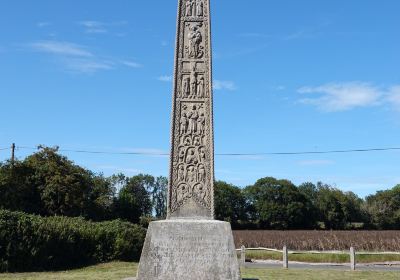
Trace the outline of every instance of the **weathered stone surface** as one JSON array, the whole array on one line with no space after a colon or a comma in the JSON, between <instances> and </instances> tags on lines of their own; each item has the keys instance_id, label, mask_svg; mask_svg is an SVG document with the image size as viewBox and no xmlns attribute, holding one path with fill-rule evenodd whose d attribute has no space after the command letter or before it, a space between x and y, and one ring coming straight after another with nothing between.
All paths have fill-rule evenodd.
<instances>
[{"instance_id":1,"label":"weathered stone surface","mask_svg":"<svg viewBox=\"0 0 400 280\"><path fill-rule=\"evenodd\" d=\"M229 223L217 221L201 220L165 220L151 223L149 227L140 262L137 280L236 280L240 279L240 275L231 228Z\"/></svg>"},{"instance_id":2,"label":"weathered stone surface","mask_svg":"<svg viewBox=\"0 0 400 280\"><path fill-rule=\"evenodd\" d=\"M172 134L168 201L168 218L213 219L214 213L214 193L213 189L214 173L213 121L211 63L211 44L209 0L178 0L177 40L175 59L174 85L171 136Z\"/></svg>"}]
</instances>

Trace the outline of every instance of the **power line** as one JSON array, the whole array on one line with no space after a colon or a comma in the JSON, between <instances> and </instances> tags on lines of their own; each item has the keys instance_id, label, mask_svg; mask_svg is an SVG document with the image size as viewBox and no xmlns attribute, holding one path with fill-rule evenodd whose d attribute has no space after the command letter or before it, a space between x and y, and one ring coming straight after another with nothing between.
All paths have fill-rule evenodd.
<instances>
[{"instance_id":1,"label":"power line","mask_svg":"<svg viewBox=\"0 0 400 280\"><path fill-rule=\"evenodd\" d=\"M0 148L0 151L12 149L9 147L7 148Z\"/></svg>"},{"instance_id":2,"label":"power line","mask_svg":"<svg viewBox=\"0 0 400 280\"><path fill-rule=\"evenodd\" d=\"M319 151L311 151L289 152L275 152L253 153L218 153L214 155L219 156L231 156L235 157L240 156L255 156L278 155L297 155L320 154L332 154L355 153L377 152L388 151L400 151L400 147L389 147L387 148L380 148L358 149L337 150ZM80 150L64 149L60 149L59 152L68 152L79 153L94 154L117 155L128 155L151 156L169 156L169 153L163 153L141 152L118 152L98 151ZM37 150L38 148L19 146L18 149L24 149Z\"/></svg>"},{"instance_id":3,"label":"power line","mask_svg":"<svg viewBox=\"0 0 400 280\"><path fill-rule=\"evenodd\" d=\"M318 154L328 154L343 153L370 152L387 151L391 151L400 150L400 148L372 148L370 149L358 149L340 150L320 151L315 151L295 152L281 152L261 153L240 154L217 154L215 155L224 156L250 156L271 155L297 155Z\"/></svg>"}]
</instances>

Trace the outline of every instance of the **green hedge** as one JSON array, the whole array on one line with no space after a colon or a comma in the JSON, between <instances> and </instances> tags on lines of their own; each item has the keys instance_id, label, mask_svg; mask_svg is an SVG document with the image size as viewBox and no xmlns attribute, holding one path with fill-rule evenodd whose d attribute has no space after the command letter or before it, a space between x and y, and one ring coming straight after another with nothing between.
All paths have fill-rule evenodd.
<instances>
[{"instance_id":1,"label":"green hedge","mask_svg":"<svg viewBox=\"0 0 400 280\"><path fill-rule=\"evenodd\" d=\"M86 221L82 218L54 217L45 218L20 212L12 212L0 209L0 272L34 271L55 270L64 269L102 262L106 262L114 260L131 261L139 259L146 232L141 226L118 220L98 223Z\"/></svg>"}]
</instances>

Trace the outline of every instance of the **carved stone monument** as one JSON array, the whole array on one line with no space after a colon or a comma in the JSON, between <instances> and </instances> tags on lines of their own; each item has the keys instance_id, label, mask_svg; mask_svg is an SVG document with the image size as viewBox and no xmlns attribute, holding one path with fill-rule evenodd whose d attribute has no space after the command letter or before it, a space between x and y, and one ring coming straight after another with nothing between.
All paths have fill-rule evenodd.
<instances>
[{"instance_id":1,"label":"carved stone monument","mask_svg":"<svg viewBox=\"0 0 400 280\"><path fill-rule=\"evenodd\" d=\"M214 221L214 188L213 105L211 59L210 6L210 0L179 0L177 27L177 41L175 59L174 88L172 118L172 130L170 168L168 199L168 213L167 220L150 223L148 230L139 266L138 280L240 280L240 273L230 223Z\"/></svg>"}]
</instances>

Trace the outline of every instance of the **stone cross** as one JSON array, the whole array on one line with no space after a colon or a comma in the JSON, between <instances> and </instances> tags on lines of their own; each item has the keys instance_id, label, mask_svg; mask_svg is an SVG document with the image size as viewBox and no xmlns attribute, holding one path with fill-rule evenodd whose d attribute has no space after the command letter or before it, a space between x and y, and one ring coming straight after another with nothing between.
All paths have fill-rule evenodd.
<instances>
[{"instance_id":1,"label":"stone cross","mask_svg":"<svg viewBox=\"0 0 400 280\"><path fill-rule=\"evenodd\" d=\"M210 17L209 0L179 0L177 31L177 42L175 58L174 89L173 97L171 150L168 201L168 219L184 218L189 219L214 219L214 199L213 195L214 171L213 126L213 103L211 66Z\"/></svg>"}]
</instances>

